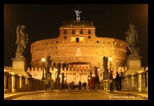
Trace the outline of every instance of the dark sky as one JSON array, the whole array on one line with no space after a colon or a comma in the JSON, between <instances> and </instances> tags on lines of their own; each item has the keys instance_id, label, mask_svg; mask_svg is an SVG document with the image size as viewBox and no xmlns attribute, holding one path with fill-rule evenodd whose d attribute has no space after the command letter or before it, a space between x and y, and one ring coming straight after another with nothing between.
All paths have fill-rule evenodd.
<instances>
[{"instance_id":1,"label":"dark sky","mask_svg":"<svg viewBox=\"0 0 154 106\"><path fill-rule=\"evenodd\" d=\"M74 10L78 10L82 11L81 16L81 20L93 21L94 25L96 28L96 36L101 37L110 37L117 38L123 40L125 40L125 33L128 29L129 27L129 23L133 23L136 27L136 29L138 32L139 41L140 43L136 46L140 48L140 56L142 56L142 66L148 66L148 5L146 4L4 4L4 65L7 66L11 66L12 62L11 58L14 58L17 46L15 43L16 39L16 26L24 24L26 27L26 33L27 33L29 37L29 41L25 50L24 56L25 56L27 60L28 66L30 66L31 57L30 50L30 46L33 42L38 40L50 38L54 38L59 36L59 26L61 26L62 22L63 21L76 20L76 16Z\"/></svg>"}]
</instances>

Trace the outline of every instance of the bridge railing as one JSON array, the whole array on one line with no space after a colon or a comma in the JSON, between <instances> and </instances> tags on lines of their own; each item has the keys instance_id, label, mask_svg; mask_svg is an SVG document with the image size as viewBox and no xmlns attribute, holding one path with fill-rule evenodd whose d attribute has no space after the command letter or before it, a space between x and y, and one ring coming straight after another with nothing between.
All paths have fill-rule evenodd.
<instances>
[{"instance_id":1,"label":"bridge railing","mask_svg":"<svg viewBox=\"0 0 154 106\"><path fill-rule=\"evenodd\" d=\"M45 85L43 80L41 80L29 77L14 73L15 72L6 71L8 70L4 69L4 93L8 92L12 92L25 91L32 91L43 90L45 89Z\"/></svg>"}]
</instances>

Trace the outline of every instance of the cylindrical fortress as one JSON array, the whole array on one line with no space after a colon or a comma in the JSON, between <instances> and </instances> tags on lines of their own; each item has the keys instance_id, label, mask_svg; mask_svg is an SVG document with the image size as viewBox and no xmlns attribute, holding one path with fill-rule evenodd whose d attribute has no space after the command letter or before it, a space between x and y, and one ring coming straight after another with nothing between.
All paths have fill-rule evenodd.
<instances>
[{"instance_id":1,"label":"cylindrical fortress","mask_svg":"<svg viewBox=\"0 0 154 106\"><path fill-rule=\"evenodd\" d=\"M62 26L60 26L60 33L59 37L50 39L46 39L37 41L32 43L31 46L31 66L34 67L41 67L42 65L41 58L44 57L51 56L51 58L53 62L51 63L67 63L65 64L69 67L76 66L81 66L81 65L85 66L89 68L98 67L103 70L103 58L104 56L108 57L112 56L112 68L121 66L125 66L126 52L127 52L126 43L125 41L119 39L104 37L97 37L95 34L95 27L92 22L86 21L71 21L67 22L63 22Z\"/></svg>"}]
</instances>

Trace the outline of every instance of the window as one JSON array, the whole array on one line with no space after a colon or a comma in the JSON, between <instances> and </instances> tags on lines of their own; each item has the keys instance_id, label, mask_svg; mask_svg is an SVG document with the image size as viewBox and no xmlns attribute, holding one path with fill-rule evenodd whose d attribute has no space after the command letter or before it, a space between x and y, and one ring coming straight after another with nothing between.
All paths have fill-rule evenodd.
<instances>
[{"instance_id":1,"label":"window","mask_svg":"<svg viewBox=\"0 0 154 106\"><path fill-rule=\"evenodd\" d=\"M72 30L72 34L75 34L75 32L76 31Z\"/></svg>"},{"instance_id":2,"label":"window","mask_svg":"<svg viewBox=\"0 0 154 106\"><path fill-rule=\"evenodd\" d=\"M91 36L88 36L88 39L91 39Z\"/></svg>"},{"instance_id":3,"label":"window","mask_svg":"<svg viewBox=\"0 0 154 106\"><path fill-rule=\"evenodd\" d=\"M79 42L79 38L76 38L76 42L78 43Z\"/></svg>"},{"instance_id":4,"label":"window","mask_svg":"<svg viewBox=\"0 0 154 106\"><path fill-rule=\"evenodd\" d=\"M91 34L91 30L88 30L88 34Z\"/></svg>"},{"instance_id":5,"label":"window","mask_svg":"<svg viewBox=\"0 0 154 106\"><path fill-rule=\"evenodd\" d=\"M84 31L80 30L80 34L83 34L83 32Z\"/></svg>"},{"instance_id":6,"label":"window","mask_svg":"<svg viewBox=\"0 0 154 106\"><path fill-rule=\"evenodd\" d=\"M67 34L67 32L68 31L64 30L64 34Z\"/></svg>"},{"instance_id":7,"label":"window","mask_svg":"<svg viewBox=\"0 0 154 106\"><path fill-rule=\"evenodd\" d=\"M65 39L68 37L64 36L64 40Z\"/></svg>"}]
</instances>

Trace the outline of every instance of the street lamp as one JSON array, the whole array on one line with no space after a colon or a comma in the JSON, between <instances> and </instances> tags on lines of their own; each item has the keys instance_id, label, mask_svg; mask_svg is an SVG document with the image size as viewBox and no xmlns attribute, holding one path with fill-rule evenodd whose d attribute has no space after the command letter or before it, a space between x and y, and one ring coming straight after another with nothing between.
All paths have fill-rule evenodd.
<instances>
[{"instance_id":1,"label":"street lamp","mask_svg":"<svg viewBox=\"0 0 154 106\"><path fill-rule=\"evenodd\" d=\"M97 69L97 72L101 71L100 70L99 66Z\"/></svg>"},{"instance_id":2,"label":"street lamp","mask_svg":"<svg viewBox=\"0 0 154 106\"><path fill-rule=\"evenodd\" d=\"M45 58L42 58L42 66L43 70L42 79L43 81L45 79L44 74L44 66Z\"/></svg>"},{"instance_id":3,"label":"street lamp","mask_svg":"<svg viewBox=\"0 0 154 106\"><path fill-rule=\"evenodd\" d=\"M95 76L98 76L98 72L100 71L100 68L95 66Z\"/></svg>"},{"instance_id":4,"label":"street lamp","mask_svg":"<svg viewBox=\"0 0 154 106\"><path fill-rule=\"evenodd\" d=\"M111 73L111 68L112 62L111 64L112 59L111 55L109 58L110 64L110 71Z\"/></svg>"},{"instance_id":5,"label":"street lamp","mask_svg":"<svg viewBox=\"0 0 154 106\"><path fill-rule=\"evenodd\" d=\"M113 91L113 87L114 89L113 84L113 71L111 69L111 64L112 66L111 60L112 62L112 57L110 55L109 59L110 63L110 76L109 77L110 81L109 79L110 87L110 91Z\"/></svg>"},{"instance_id":6,"label":"street lamp","mask_svg":"<svg viewBox=\"0 0 154 106\"><path fill-rule=\"evenodd\" d=\"M97 70L99 71L100 69L98 66Z\"/></svg>"}]
</instances>

